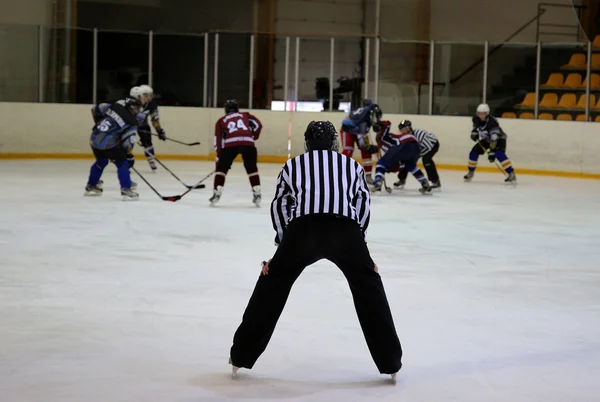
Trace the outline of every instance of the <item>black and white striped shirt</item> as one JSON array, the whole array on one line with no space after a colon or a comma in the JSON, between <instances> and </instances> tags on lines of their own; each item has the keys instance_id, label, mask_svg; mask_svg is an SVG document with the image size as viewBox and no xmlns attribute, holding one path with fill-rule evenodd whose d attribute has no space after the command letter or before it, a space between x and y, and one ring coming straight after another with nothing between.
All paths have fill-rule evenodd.
<instances>
[{"instance_id":1,"label":"black and white striped shirt","mask_svg":"<svg viewBox=\"0 0 600 402\"><path fill-rule=\"evenodd\" d=\"M420 155L422 156L431 151L432 149L438 141L435 135L432 133L422 129L415 129L413 134L417 139L420 145Z\"/></svg>"},{"instance_id":2,"label":"black and white striped shirt","mask_svg":"<svg viewBox=\"0 0 600 402\"><path fill-rule=\"evenodd\" d=\"M277 233L276 243L279 244L288 225L293 219L312 214L329 214L343 216L356 221L365 235L370 219L370 194L365 180L363 167L353 159L334 151L324 150L314 150L298 156L287 161L277 179L276 193L271 205L271 215L273 226Z\"/></svg>"}]
</instances>

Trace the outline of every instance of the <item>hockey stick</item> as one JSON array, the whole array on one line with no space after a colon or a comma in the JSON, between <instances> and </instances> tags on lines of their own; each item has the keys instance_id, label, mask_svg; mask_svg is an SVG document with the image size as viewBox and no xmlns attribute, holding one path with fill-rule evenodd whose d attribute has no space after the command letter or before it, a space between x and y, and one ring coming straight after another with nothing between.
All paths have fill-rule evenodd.
<instances>
[{"instance_id":1,"label":"hockey stick","mask_svg":"<svg viewBox=\"0 0 600 402\"><path fill-rule=\"evenodd\" d=\"M173 197L178 197L175 201L179 200L180 199L191 191L196 188L200 188L201 187L197 187L200 185L211 176L216 172L216 171L217 170L213 171L207 175L197 183L193 186L190 186L187 191L186 191L180 195Z\"/></svg>"},{"instance_id":2,"label":"hockey stick","mask_svg":"<svg viewBox=\"0 0 600 402\"><path fill-rule=\"evenodd\" d=\"M187 190L184 194L180 195L170 196L162 196L134 167L130 167L151 189L154 193L158 195L163 201L166 201L175 202L181 199L187 192L191 191L191 189Z\"/></svg>"},{"instance_id":3,"label":"hockey stick","mask_svg":"<svg viewBox=\"0 0 600 402\"><path fill-rule=\"evenodd\" d=\"M390 194L392 193L392 189L389 187L387 185L385 177L385 173L384 172L383 179L383 185L387 193ZM379 149L377 153L378 159L378 160L381 159L381 153Z\"/></svg>"},{"instance_id":4,"label":"hockey stick","mask_svg":"<svg viewBox=\"0 0 600 402\"><path fill-rule=\"evenodd\" d=\"M158 158L154 157L154 160L159 164L167 171L178 181L187 188L190 189L202 189L206 187L204 184L196 184L195 186L191 186L186 184L165 165L161 162Z\"/></svg>"},{"instance_id":5,"label":"hockey stick","mask_svg":"<svg viewBox=\"0 0 600 402\"><path fill-rule=\"evenodd\" d=\"M189 146L194 146L202 144L199 142L186 143L178 140L167 137L166 140L174 142L182 145ZM139 130L139 132L150 134L154 136L159 137L159 135L148 131L143 130Z\"/></svg>"},{"instance_id":6,"label":"hockey stick","mask_svg":"<svg viewBox=\"0 0 600 402\"><path fill-rule=\"evenodd\" d=\"M508 177L508 175L499 163L499 162L496 158L494 161L497 167L502 173L505 177ZM485 154L486 149L485 148L481 143L480 141L477 141L477 144L481 147Z\"/></svg>"}]
</instances>

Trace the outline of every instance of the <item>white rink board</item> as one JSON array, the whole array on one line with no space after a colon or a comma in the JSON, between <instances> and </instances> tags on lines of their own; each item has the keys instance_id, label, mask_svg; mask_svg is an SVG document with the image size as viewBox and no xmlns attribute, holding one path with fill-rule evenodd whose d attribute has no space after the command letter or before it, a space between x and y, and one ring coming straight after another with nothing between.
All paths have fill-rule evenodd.
<instances>
[{"instance_id":1,"label":"white rink board","mask_svg":"<svg viewBox=\"0 0 600 402\"><path fill-rule=\"evenodd\" d=\"M461 183L461 172L442 172L443 192L430 197L419 196L416 181L409 179L409 190L374 198L367 244L380 268L405 354L397 387L387 384L370 359L343 275L330 263L320 262L306 269L295 285L270 344L252 371L242 370L238 381L230 381L227 361L231 341L259 273L259 263L275 252L267 204L273 194L278 165L261 165L265 204L260 210L252 206L248 181L241 164L235 164L228 178L222 201L216 209L208 206L209 189L194 191L177 203L163 202L140 182L140 202L119 202L116 172L112 166L105 170L105 194L98 198L82 197L90 161L0 161L0 297L0 400L13 402L282 401L400 401L523 402L596 401L600 392L600 318L599 183L595 181L520 176L518 188L504 187L501 174L478 174L472 184ZM168 161L168 166L186 181L193 182L211 170L213 163ZM163 170L152 176L144 162L138 162L140 170L167 196L185 190Z\"/></svg>"},{"instance_id":2,"label":"white rink board","mask_svg":"<svg viewBox=\"0 0 600 402\"><path fill-rule=\"evenodd\" d=\"M508 154L518 172L522 169L591 174L600 174L600 124L581 122L545 121L501 119L501 125L508 134ZM4 154L52 154L56 156L78 154L91 155L88 142L92 122L89 105L32 104L24 103L0 103L0 158ZM208 156L213 150L214 123L223 115L222 109L164 107L160 109L162 123L169 136L186 142L201 141L202 146L186 147L170 142L162 142L155 138L155 144L158 155ZM288 133L291 133L293 156L303 152L303 133L310 120L330 120L339 128L344 115L340 113L278 112L256 110L252 112L264 123L264 129L257 146L261 155L285 157L288 151ZM441 147L435 161L442 165L465 166L473 143L469 137L471 126L470 117L384 115L385 119L391 120L395 127L403 117L411 119L414 126L432 131L440 138ZM481 159L480 166L489 166L485 157ZM136 153L141 154L141 150L137 146Z\"/></svg>"}]
</instances>

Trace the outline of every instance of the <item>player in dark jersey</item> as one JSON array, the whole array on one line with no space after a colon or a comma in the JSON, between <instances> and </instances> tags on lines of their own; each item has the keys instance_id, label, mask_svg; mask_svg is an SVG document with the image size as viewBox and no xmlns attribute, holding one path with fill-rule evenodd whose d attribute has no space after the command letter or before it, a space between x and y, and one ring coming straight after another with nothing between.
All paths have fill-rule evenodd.
<instances>
[{"instance_id":1,"label":"player in dark jersey","mask_svg":"<svg viewBox=\"0 0 600 402\"><path fill-rule=\"evenodd\" d=\"M144 153L153 173L157 167L155 161L155 153L152 141L151 129L148 122L149 118L160 140L165 141L167 138L165 131L161 125L158 107L153 100L153 89L148 85L140 85L142 86L132 88L129 95L138 99L142 103L143 107L137 117L139 121L139 133L141 145L144 147Z\"/></svg>"},{"instance_id":2,"label":"player in dark jersey","mask_svg":"<svg viewBox=\"0 0 600 402\"><path fill-rule=\"evenodd\" d=\"M473 178L478 161L479 156L484 154L487 150L489 162L494 162L497 158L507 175L505 182L514 184L516 181L516 176L510 160L506 154L507 136L501 128L496 118L490 115L490 107L486 104L480 104L477 109L477 114L472 118L473 126L471 134L471 139L476 142L469 155L468 172L464 177L465 182L470 182Z\"/></svg>"},{"instance_id":3,"label":"player in dark jersey","mask_svg":"<svg viewBox=\"0 0 600 402\"><path fill-rule=\"evenodd\" d=\"M226 176L236 157L241 153L245 168L248 175L253 194L253 203L258 207L261 199L260 179L257 164L257 151L254 143L259 137L262 129L262 125L258 118L247 112L240 112L237 100L227 100L224 106L225 116L219 119L215 126L214 145L217 156L216 172L214 182L213 196L209 200L211 205L215 205L220 199L225 182Z\"/></svg>"},{"instance_id":4,"label":"player in dark jersey","mask_svg":"<svg viewBox=\"0 0 600 402\"><path fill-rule=\"evenodd\" d=\"M385 154L378 161L376 167L376 172L373 189L374 193L380 193L385 173L401 165L409 172L420 182L422 186L419 190L422 194L426 194L430 193L432 189L428 181L422 171L417 166L417 162L420 156L420 146L416 137L411 133L405 130L410 124L408 120L403 120L398 127L402 134L396 135L390 132L391 123L388 121L378 121L374 126L374 131L378 133L378 143L382 143L382 149L386 150Z\"/></svg>"},{"instance_id":5,"label":"player in dark jersey","mask_svg":"<svg viewBox=\"0 0 600 402\"><path fill-rule=\"evenodd\" d=\"M369 99L364 99L362 107L350 112L342 122L342 127L340 133L343 149L342 153L348 157L352 157L356 143L361 151L362 163L366 175L366 179L369 184L373 183L371 172L372 172L372 154L377 153L377 147L370 144L369 131L373 123L377 121L381 118L382 112L379 106Z\"/></svg>"},{"instance_id":6,"label":"player in dark jersey","mask_svg":"<svg viewBox=\"0 0 600 402\"><path fill-rule=\"evenodd\" d=\"M118 176L120 183L123 200L138 200L138 194L132 190L132 184L129 171L130 165L127 156L135 144L138 124L135 116L139 111L142 105L137 99L131 97L103 106L103 117L99 118L92 131L90 138L90 144L96 160L91 168L84 195L89 196L97 196L102 195L102 190L98 185L104 169L111 160L117 167Z\"/></svg>"}]
</instances>

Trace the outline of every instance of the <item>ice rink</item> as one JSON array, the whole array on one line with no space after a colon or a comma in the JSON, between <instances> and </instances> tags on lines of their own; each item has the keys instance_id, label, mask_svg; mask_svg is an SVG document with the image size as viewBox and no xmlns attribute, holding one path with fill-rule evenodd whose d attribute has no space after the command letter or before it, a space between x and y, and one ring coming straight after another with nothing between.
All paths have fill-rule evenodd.
<instances>
[{"instance_id":1,"label":"ice rink","mask_svg":"<svg viewBox=\"0 0 600 402\"><path fill-rule=\"evenodd\" d=\"M296 284L269 346L252 371L241 369L239 379L231 381L228 360L231 341L259 273L260 263L275 251L269 209L279 165L262 165L263 208L253 207L247 178L241 164L235 164L218 207L208 207L212 177L206 189L193 191L177 203L163 202L139 179L140 202L121 203L115 167L105 169L103 197L82 196L91 161L0 161L0 402L49 402L336 401L487 401L599 401L600 390L600 182L518 175L519 187L506 187L500 174L477 174L472 183L462 183L463 172L441 171L444 191L428 198L418 194L416 181L409 177L409 189L373 198L368 243L382 276L405 355L396 387L378 373L363 339L345 278L336 267L324 260L307 269ZM191 185L211 171L214 163L165 161L166 165ZM181 194L185 189L164 170L152 175L144 160L135 164L164 195Z\"/></svg>"}]
</instances>

